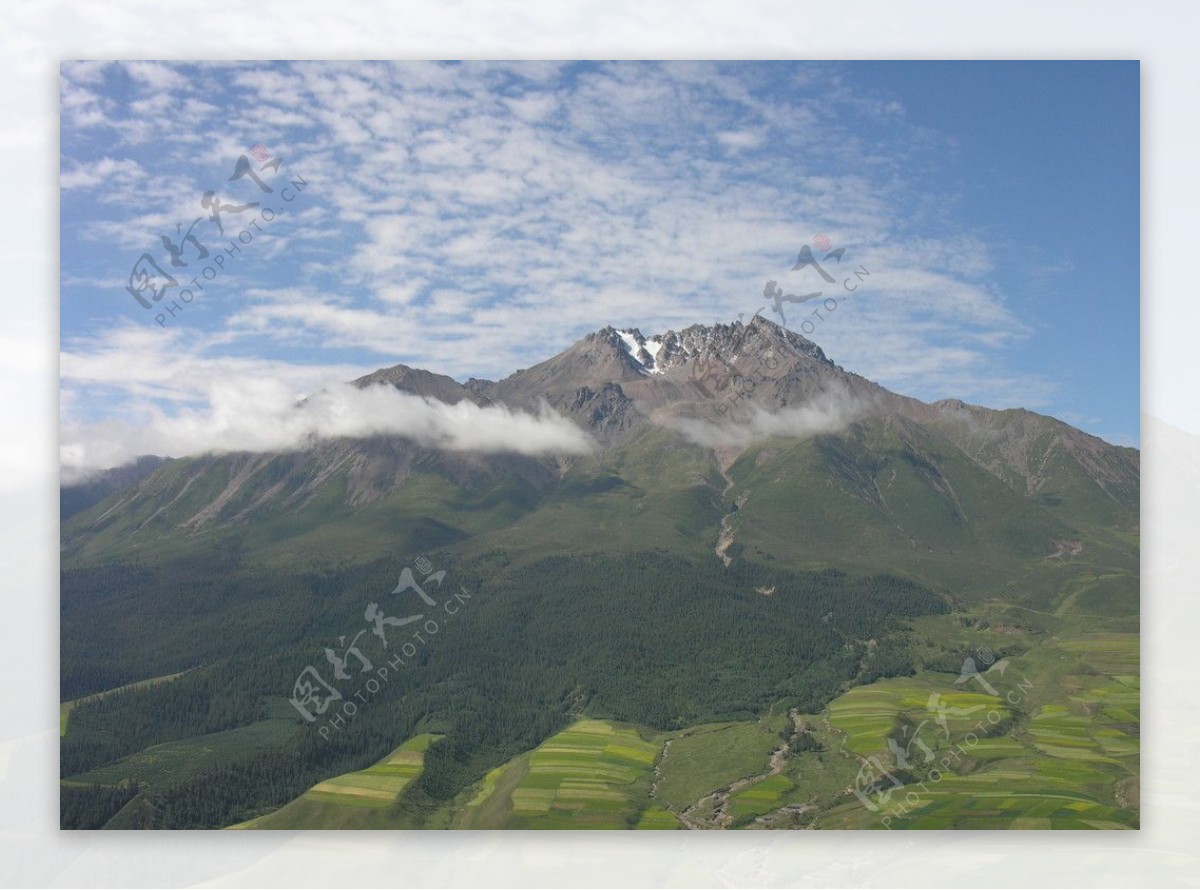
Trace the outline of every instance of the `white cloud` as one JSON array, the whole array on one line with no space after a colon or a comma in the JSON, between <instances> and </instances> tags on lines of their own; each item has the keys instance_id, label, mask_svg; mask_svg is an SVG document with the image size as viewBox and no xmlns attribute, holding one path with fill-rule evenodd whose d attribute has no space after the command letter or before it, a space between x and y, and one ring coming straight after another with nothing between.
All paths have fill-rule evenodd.
<instances>
[{"instance_id":1,"label":"white cloud","mask_svg":"<svg viewBox=\"0 0 1200 890\"><path fill-rule=\"evenodd\" d=\"M59 178L60 188L64 190L95 187L108 184L110 180L116 179L119 187L125 189L131 188L146 177L146 173L138 163L130 159L116 159L105 157L96 161L77 165L61 173Z\"/></svg>"},{"instance_id":2,"label":"white cloud","mask_svg":"<svg viewBox=\"0 0 1200 890\"><path fill-rule=\"evenodd\" d=\"M187 83L187 79L177 70L173 67L159 62L143 61L127 61L120 63L131 77L155 91L167 91L184 87Z\"/></svg>"},{"instance_id":3,"label":"white cloud","mask_svg":"<svg viewBox=\"0 0 1200 890\"><path fill-rule=\"evenodd\" d=\"M750 130L738 130L721 132L717 134L717 140L726 147L735 150L758 148L765 139L765 135L762 131Z\"/></svg>"},{"instance_id":4,"label":"white cloud","mask_svg":"<svg viewBox=\"0 0 1200 890\"><path fill-rule=\"evenodd\" d=\"M783 408L777 412L769 412L752 403L732 416L719 422L690 418L675 418L662 421L663 425L677 430L691 441L704 447L741 449L772 437L803 439L819 435L839 432L866 414L870 407L869 403L842 392L829 391L818 395L799 406Z\"/></svg>"},{"instance_id":5,"label":"white cloud","mask_svg":"<svg viewBox=\"0 0 1200 890\"><path fill-rule=\"evenodd\" d=\"M95 469L122 465L144 454L180 457L209 453L294 451L305 449L318 440L368 438L378 436L405 437L424 447L453 451L533 455L586 453L593 447L585 431L546 408L534 414L495 405L480 407L466 400L453 405L405 393L386 385L361 389L348 384L332 384L299 402L295 390L281 380L226 378L209 385L206 404L197 408L179 407L170 412L148 407L143 422L105 420L94 423L66 423L62 426L60 453L64 479L78 479Z\"/></svg>"},{"instance_id":6,"label":"white cloud","mask_svg":"<svg viewBox=\"0 0 1200 890\"><path fill-rule=\"evenodd\" d=\"M986 243L950 223L913 230L911 209L936 198L905 176L904 161L914 149L905 142L871 143L869 118L892 117L888 134L906 126L900 116L815 69L795 69L795 90L763 92L778 68L685 63L593 65L556 80L557 65L485 64L250 63L188 69L213 79L213 89L187 88L220 108L223 126L195 145L185 133L164 133L161 147L175 178L148 181L145 189L112 187L113 217L84 224L83 236L143 249L195 208L196 184L259 141L309 180L305 214L272 227L274 242L245 268L247 304L212 318L229 342L273 356L285 348L318 363L322 350L347 350L373 368L399 361L447 374L497 377L541 360L610 321L657 331L752 314L769 277L788 290L805 286L791 267L800 246L820 232L848 250L843 263L830 266L838 280L863 263L873 275L854 296L839 292L840 310L811 335L838 361L901 392L975 397L1047 392L1052 384L1032 374L1004 370L995 359L1030 332L987 278L996 265ZM117 122L127 111L74 83L64 88L63 109L100 107ZM98 161L71 158L65 150L69 192L104 175ZM177 95L185 89L153 66L137 76ZM938 137L922 130L919 142L927 152ZM972 387L966 392L939 392L947 383Z\"/></svg>"}]
</instances>

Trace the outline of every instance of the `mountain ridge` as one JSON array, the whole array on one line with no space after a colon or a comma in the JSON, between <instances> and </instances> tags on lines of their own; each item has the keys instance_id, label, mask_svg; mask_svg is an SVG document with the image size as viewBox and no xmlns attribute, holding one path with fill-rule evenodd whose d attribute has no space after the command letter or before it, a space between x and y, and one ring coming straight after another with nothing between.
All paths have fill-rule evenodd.
<instances>
[{"instance_id":1,"label":"mountain ridge","mask_svg":"<svg viewBox=\"0 0 1200 890\"><path fill-rule=\"evenodd\" d=\"M813 564L819 542L851 565L886 567L887 553L980 547L1017 561L1052 553L1090 529L1101 532L1105 546L1120 547L1114 532L1137 530L1140 457L1135 450L1111 445L1056 419L1021 409L996 410L949 399L928 403L895 393L836 364L812 341L758 316L746 324L695 325L646 338L638 329L600 328L544 361L494 382L473 378L463 384L443 375L398 363L351 381L359 389L381 386L449 405L554 412L585 429L597 444L594 455L526 455L442 450L389 434L360 439L323 439L300 451L206 455L168 461L64 523L64 557L88 560L102 553L154 552L204 536L276 524L293 548L334 534L325 526L350 528L380 511L411 530L414 542L506 541L510 523L529 530L532 540L552 534L544 511L566 509L584 526L600 511L601 493L643 516L666 510L674 527L694 531L668 534L671 547L685 547L688 534L713 535L732 521L733 557L780 522L810 529L807 549L775 541L773 548L797 564ZM794 515L794 507L780 501L758 516L771 488L789 490L839 530L834 537ZM856 524L881 540L878 561L835 546ZM733 522L727 497L750 501ZM288 547L273 539L267 552L286 552ZM737 478L755 478L751 492Z\"/></svg>"}]
</instances>

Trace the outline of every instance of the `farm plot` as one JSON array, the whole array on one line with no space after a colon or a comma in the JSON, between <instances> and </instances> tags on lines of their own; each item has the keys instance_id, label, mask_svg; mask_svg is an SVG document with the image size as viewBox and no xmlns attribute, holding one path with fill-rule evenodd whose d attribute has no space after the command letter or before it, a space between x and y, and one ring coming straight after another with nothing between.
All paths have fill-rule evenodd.
<instances>
[{"instance_id":1,"label":"farm plot","mask_svg":"<svg viewBox=\"0 0 1200 890\"><path fill-rule=\"evenodd\" d=\"M601 720L582 720L549 739L528 755L528 770L510 795L515 827L540 828L627 828L637 825L648 802L647 794L652 767L660 751L660 745L643 740L633 729L620 728ZM662 816L648 813L645 818L662 822Z\"/></svg>"},{"instance_id":2,"label":"farm plot","mask_svg":"<svg viewBox=\"0 0 1200 890\"><path fill-rule=\"evenodd\" d=\"M349 828L391 828L389 816L392 805L409 784L420 775L423 765L424 752L441 736L427 733L413 737L378 763L365 770L344 774L319 783L300 797L275 812L232 827L239 829Z\"/></svg>"},{"instance_id":3,"label":"farm plot","mask_svg":"<svg viewBox=\"0 0 1200 890\"><path fill-rule=\"evenodd\" d=\"M974 730L982 719L987 725L987 714L999 713L1001 724L1012 715L1001 698L981 693L963 691L935 676L924 678L910 678L883 680L870 685L854 688L829 704L828 713L831 725L845 735L845 749L861 757L889 751L888 738L918 738L934 748L939 737L957 739Z\"/></svg>"}]
</instances>

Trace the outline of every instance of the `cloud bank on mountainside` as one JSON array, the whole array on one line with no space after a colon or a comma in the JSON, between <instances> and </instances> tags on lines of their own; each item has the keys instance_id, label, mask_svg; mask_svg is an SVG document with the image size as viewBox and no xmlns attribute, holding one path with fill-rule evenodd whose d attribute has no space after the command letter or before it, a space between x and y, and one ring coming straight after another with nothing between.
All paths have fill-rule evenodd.
<instances>
[{"instance_id":1,"label":"cloud bank on mountainside","mask_svg":"<svg viewBox=\"0 0 1200 890\"><path fill-rule=\"evenodd\" d=\"M323 439L402 436L421 446L454 451L532 455L588 453L594 445L585 431L544 406L536 414L499 405L479 406L465 400L452 405L380 385L361 389L349 384L334 384L300 400L286 384L278 380L239 381L221 380L209 388L207 404L199 408L183 408L170 415L151 407L149 423L107 421L63 426L61 450L63 483L79 482L97 469L122 465L145 453L179 457L208 453L296 451Z\"/></svg>"}]
</instances>

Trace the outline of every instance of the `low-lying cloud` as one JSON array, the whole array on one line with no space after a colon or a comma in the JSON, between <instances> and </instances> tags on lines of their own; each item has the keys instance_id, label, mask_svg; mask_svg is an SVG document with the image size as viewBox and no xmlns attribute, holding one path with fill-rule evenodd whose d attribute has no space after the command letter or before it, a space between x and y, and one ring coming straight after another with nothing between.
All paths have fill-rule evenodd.
<instances>
[{"instance_id":1,"label":"low-lying cloud","mask_svg":"<svg viewBox=\"0 0 1200 890\"><path fill-rule=\"evenodd\" d=\"M719 423L706 420L689 418L676 418L666 423L694 443L704 447L743 448L772 437L803 438L839 432L864 415L870 407L866 400L838 392L826 392L818 395L803 405L785 408L773 413L751 403L736 417L731 417Z\"/></svg>"},{"instance_id":2,"label":"low-lying cloud","mask_svg":"<svg viewBox=\"0 0 1200 890\"><path fill-rule=\"evenodd\" d=\"M301 400L283 381L248 380L218 382L208 390L207 404L195 409L182 408L168 414L157 406L147 407L147 423L107 422L63 425L60 456L63 484L80 481L100 469L123 465L144 454L180 457L209 453L297 451L327 439L402 436L424 447L453 451L536 455L588 453L594 445L586 432L545 406L536 414L499 405L481 407L465 399L453 405L381 385L361 389L350 384L331 385Z\"/></svg>"}]
</instances>

